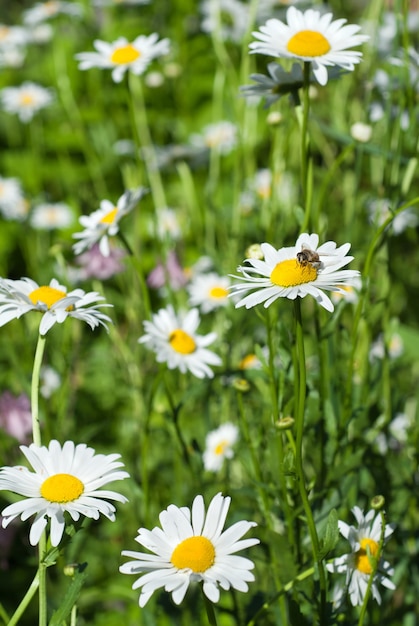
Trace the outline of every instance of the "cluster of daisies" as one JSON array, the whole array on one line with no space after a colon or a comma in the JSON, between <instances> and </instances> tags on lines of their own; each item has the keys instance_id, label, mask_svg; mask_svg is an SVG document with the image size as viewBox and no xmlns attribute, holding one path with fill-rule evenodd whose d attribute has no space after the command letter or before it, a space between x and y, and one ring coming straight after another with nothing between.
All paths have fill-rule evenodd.
<instances>
[{"instance_id":1,"label":"cluster of daisies","mask_svg":"<svg viewBox=\"0 0 419 626\"><path fill-rule=\"evenodd\" d=\"M158 588L170 593L175 604L181 604L191 583L201 583L205 595L212 602L219 602L220 592L231 588L247 593L248 583L254 580L254 562L236 553L260 543L257 538L242 539L257 524L241 520L224 530L231 499L219 493L214 496L206 509L202 495L195 496L191 508L170 505L159 515L160 526L151 530L140 528L136 540L147 552L125 551L122 554L131 559L120 567L120 572L139 576L132 588L140 589L139 604L143 607ZM126 503L125 495L103 488L110 483L128 478L119 454L100 455L84 444L51 440L48 447L34 444L20 446L32 471L25 466L0 468L0 489L24 496L1 511L3 529L19 516L24 521L35 515L29 534L30 545L37 545L46 530L52 546L58 546L71 522L78 522L82 516L97 520L101 513L111 521L115 521L115 502ZM332 313L335 306L325 291L346 295L348 290L359 285L359 272L343 269L354 258L348 255L350 243L339 246L332 240L319 245L319 238L316 234L302 233L294 245L277 249L267 242L253 248L252 254L239 268L232 286L229 278L207 273L205 283L202 278L189 284L190 304L199 307L204 314L227 304L229 296L237 308L264 305L266 308L280 298L294 299L311 295L319 305ZM337 66L351 72L361 59L361 53L350 49L368 38L359 34L359 26L346 25L346 20L332 21L332 15L310 9L303 13L294 7L287 9L286 22L271 18L254 35L257 41L250 43L250 51L272 57L287 57L310 65L315 78L321 86L327 84L329 67ZM40 285L28 277L19 280L0 279L0 327L33 310L42 314L39 331L44 336L55 323L63 323L69 316L85 322L93 329L112 320L103 310L111 306L97 292L69 291L54 278L48 285ZM158 363L165 363L168 368L210 379L214 374L212 368L221 365L221 358L208 348L217 338L214 332L198 335L200 321L199 308L177 313L170 305L154 314L151 320L144 321L144 334L138 341L154 351ZM393 530L390 526L382 527L382 517L372 510L365 515L357 507L353 511L359 527L349 526L343 521L338 524L352 551L328 564L330 572L346 573L346 587L353 605L361 604L372 578L372 596L379 602L378 582L391 589L395 587L389 578L394 570L381 558L381 549ZM76 55L80 70L110 69L113 82L120 83L127 72L142 76L153 60L170 53L170 42L156 34L140 35L132 41L120 36L114 43L97 40L93 44L95 52L81 52ZM74 235L76 256L97 248L102 257L111 257L110 238L119 234L120 222L138 203L147 191L143 188L125 191L116 204L103 199L98 210L80 218L82 231ZM6 87L0 94L3 110L17 114L27 124L39 110L51 104L54 98L52 90L28 82L18 87ZM239 429L229 422L208 434L204 457L205 470L218 472L224 460L232 457ZM24 15L27 25L38 25L59 14L78 16L81 10L78 4L58 0L38 4ZM208 127L204 135L206 147L226 154L237 143L236 128L227 121L216 128ZM221 30L222 37L242 38L249 26L243 5L235 0L225 3L241 22L234 33ZM220 25L220 12L213 13L215 3L202 3L203 30L211 31ZM271 68L267 84L271 90L283 76ZM26 45L24 30L5 33ZM272 181L264 175L264 194ZM111 0L96 0L95 4L112 4ZM133 5L146 0L125 0ZM299 70L293 70L300 81Z\"/></svg>"}]
</instances>

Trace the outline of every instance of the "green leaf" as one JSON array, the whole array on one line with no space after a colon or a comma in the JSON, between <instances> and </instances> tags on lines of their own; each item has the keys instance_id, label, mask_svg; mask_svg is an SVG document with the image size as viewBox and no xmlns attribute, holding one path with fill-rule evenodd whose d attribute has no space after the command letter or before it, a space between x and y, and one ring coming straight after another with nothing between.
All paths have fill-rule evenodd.
<instances>
[{"instance_id":1,"label":"green leaf","mask_svg":"<svg viewBox=\"0 0 419 626\"><path fill-rule=\"evenodd\" d=\"M87 577L86 566L87 568L87 563L79 565L74 575L61 605L53 614L49 623L49 626L63 626L66 620L70 614L73 607L76 603L80 594L81 589Z\"/></svg>"},{"instance_id":2,"label":"green leaf","mask_svg":"<svg viewBox=\"0 0 419 626\"><path fill-rule=\"evenodd\" d=\"M319 560L323 560L329 552L333 550L338 541L339 537L338 521L338 517L336 509L332 509L329 514L327 521L325 530L324 535L320 540L320 550L318 556Z\"/></svg>"}]
</instances>

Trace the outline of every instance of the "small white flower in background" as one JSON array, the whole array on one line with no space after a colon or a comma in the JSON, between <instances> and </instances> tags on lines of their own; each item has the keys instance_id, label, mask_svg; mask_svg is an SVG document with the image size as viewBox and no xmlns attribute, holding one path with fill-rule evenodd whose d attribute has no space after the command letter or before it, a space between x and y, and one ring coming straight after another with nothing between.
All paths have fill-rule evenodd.
<instances>
[{"instance_id":1,"label":"small white flower in background","mask_svg":"<svg viewBox=\"0 0 419 626\"><path fill-rule=\"evenodd\" d=\"M276 57L294 58L306 62L311 62L315 78L321 85L325 85L328 80L327 67L338 66L349 71L353 71L355 65L361 61L362 53L348 49L369 40L369 36L357 34L360 30L359 25L345 25L346 19L332 20L334 16L330 13L321 14L318 10L309 9L303 12L292 6L287 9L286 23L274 18L267 21L265 25L261 26L259 31L251 33L258 41L252 42L249 46L251 52Z\"/></svg>"},{"instance_id":2,"label":"small white flower in background","mask_svg":"<svg viewBox=\"0 0 419 626\"><path fill-rule=\"evenodd\" d=\"M376 359L380 360L384 359L387 350L390 359L395 359L401 356L404 351L404 345L401 336L397 333L393 333L385 343L384 335L380 334L371 346L369 353L369 359L371 363Z\"/></svg>"},{"instance_id":3,"label":"small white flower in background","mask_svg":"<svg viewBox=\"0 0 419 626\"><path fill-rule=\"evenodd\" d=\"M37 545L50 519L50 536L52 547L60 544L65 528L65 514L68 513L74 521L78 521L81 515L97 520L101 513L111 520L115 521L115 507L106 500L118 501L123 503L127 501L125 497L113 491L100 489L106 484L129 477L128 473L119 469L123 466L119 454L95 455L95 451L84 444L75 445L71 440L61 445L57 440L51 440L48 447L34 445L19 447L35 471L33 472L22 466L0 468L0 490L7 490L25 496L25 499L7 506L2 512L3 518L2 524L5 529L11 521L20 516L23 521L36 514L30 530L29 539L31 545Z\"/></svg>"},{"instance_id":4,"label":"small white flower in background","mask_svg":"<svg viewBox=\"0 0 419 626\"><path fill-rule=\"evenodd\" d=\"M414 424L414 420L405 413L398 413L388 425L388 436L385 432L380 432L375 439L374 443L377 447L379 452L384 455L387 454L389 449L399 451L407 443L409 430Z\"/></svg>"},{"instance_id":5,"label":"small white flower in background","mask_svg":"<svg viewBox=\"0 0 419 626\"><path fill-rule=\"evenodd\" d=\"M205 514L203 495L196 496L191 509L172 505L160 513L159 517L161 528L155 527L151 531L144 528L139 529L136 541L150 552L123 551L122 555L135 559L120 566L120 573L127 574L140 575L133 585L133 589L140 588L139 605L144 607L154 592L161 588L172 594L172 601L178 605L182 602L191 583L203 583L203 592L211 602L218 602L220 595L219 587L225 590L232 588L242 592L248 592L248 582L254 581L253 569L255 564L250 560L234 553L258 544L259 540L255 538L241 539L257 523L240 520L223 532L224 526L231 499L219 493L211 501Z\"/></svg>"},{"instance_id":6,"label":"small white flower in background","mask_svg":"<svg viewBox=\"0 0 419 626\"><path fill-rule=\"evenodd\" d=\"M202 19L201 24L201 28L203 32L208 33L216 32L221 39L227 41L233 41L237 43L241 43L246 33L250 20L249 6L238 0L225 0L219 1L215 0L204 0L201 4Z\"/></svg>"},{"instance_id":7,"label":"small white flower in background","mask_svg":"<svg viewBox=\"0 0 419 626\"><path fill-rule=\"evenodd\" d=\"M152 317L152 321L144 321L145 334L137 341L145 344L155 352L157 362L166 363L169 369L177 368L183 373L189 371L198 378L213 377L213 373L209 365L221 365L220 357L206 348L217 338L216 333L212 332L206 335L198 335L196 331L200 322L198 309L192 309L185 313L176 314L173 308L170 304L166 309L161 309Z\"/></svg>"},{"instance_id":8,"label":"small white flower in background","mask_svg":"<svg viewBox=\"0 0 419 626\"><path fill-rule=\"evenodd\" d=\"M229 154L234 149L237 144L237 126L229 121L222 121L210 124L204 127L201 134L193 134L190 139L192 144L196 146L205 147L209 149L214 150L224 155Z\"/></svg>"},{"instance_id":9,"label":"small white flower in background","mask_svg":"<svg viewBox=\"0 0 419 626\"><path fill-rule=\"evenodd\" d=\"M4 24L0 24L0 51L4 51L6 49L25 46L25 44L30 40L30 34L28 30L23 27L19 26L8 26Z\"/></svg>"},{"instance_id":10,"label":"small white flower in background","mask_svg":"<svg viewBox=\"0 0 419 626\"><path fill-rule=\"evenodd\" d=\"M102 200L100 204L100 208L89 215L84 215L79 218L79 223L85 228L82 232L73 234L73 238L80 240L73 245L73 251L77 255L91 248L95 243L99 243L99 249L104 256L109 256L110 252L109 241L109 237L115 236L119 231L119 223L122 218L130 212L147 192L146 188L141 187L131 190L127 190L118 200L116 206L108 200Z\"/></svg>"},{"instance_id":11,"label":"small white flower in background","mask_svg":"<svg viewBox=\"0 0 419 626\"><path fill-rule=\"evenodd\" d=\"M157 233L159 238L163 240L167 238L177 242L181 237L182 233L177 213L174 209L167 207L163 208L156 209L155 215L157 227Z\"/></svg>"},{"instance_id":12,"label":"small white flower in background","mask_svg":"<svg viewBox=\"0 0 419 626\"><path fill-rule=\"evenodd\" d=\"M5 87L0 92L0 97L2 106L5 111L11 114L17 114L20 120L25 123L30 122L36 113L49 105L53 102L54 98L52 91L30 81L27 81L18 87Z\"/></svg>"},{"instance_id":13,"label":"small white flower in background","mask_svg":"<svg viewBox=\"0 0 419 626\"><path fill-rule=\"evenodd\" d=\"M0 48L0 67L19 68L23 66L25 60L26 54L26 49L19 46L7 48L6 47Z\"/></svg>"},{"instance_id":14,"label":"small white flower in background","mask_svg":"<svg viewBox=\"0 0 419 626\"><path fill-rule=\"evenodd\" d=\"M355 304L358 302L359 296L362 286L362 281L360 277L355 277L351 285L343 286L339 292L331 292L331 299L334 304L336 304L342 300L348 303Z\"/></svg>"},{"instance_id":15,"label":"small white flower in background","mask_svg":"<svg viewBox=\"0 0 419 626\"><path fill-rule=\"evenodd\" d=\"M80 70L87 70L93 68L112 69L112 78L114 82L121 82L126 71L130 71L136 75L140 75L144 73L152 60L170 52L170 43L168 39L158 40L158 35L154 33L148 36L140 35L134 41L130 43L125 37L121 37L112 43L108 43L100 40L95 40L93 44L97 52L84 52L76 54L75 58L80 62L79 67Z\"/></svg>"},{"instance_id":16,"label":"small white flower in background","mask_svg":"<svg viewBox=\"0 0 419 626\"><path fill-rule=\"evenodd\" d=\"M55 369L50 366L45 365L41 367L40 374L40 392L42 396L47 399L51 397L56 390L60 387L61 383L61 377Z\"/></svg>"},{"instance_id":17,"label":"small white flower in background","mask_svg":"<svg viewBox=\"0 0 419 626\"><path fill-rule=\"evenodd\" d=\"M148 88L157 88L161 87L164 83L165 78L163 74L161 72L157 71L150 71L145 77L144 81Z\"/></svg>"},{"instance_id":18,"label":"small white flower in background","mask_svg":"<svg viewBox=\"0 0 419 626\"><path fill-rule=\"evenodd\" d=\"M356 122L351 126L350 131L352 138L361 143L365 143L369 142L372 136L372 126L368 125L361 122Z\"/></svg>"},{"instance_id":19,"label":"small white flower in background","mask_svg":"<svg viewBox=\"0 0 419 626\"><path fill-rule=\"evenodd\" d=\"M221 276L212 272L208 274L198 274L193 277L191 282L187 288L189 295L189 305L200 307L202 313L207 313L221 307L225 307L230 303L228 298L231 282L229 278L225 276Z\"/></svg>"},{"instance_id":20,"label":"small white flower in background","mask_svg":"<svg viewBox=\"0 0 419 626\"><path fill-rule=\"evenodd\" d=\"M81 4L74 2L70 2L63 0L49 0L45 2L38 2L32 7L23 12L23 20L26 26L32 26L51 19L60 14L68 15L72 17L81 17L83 13L83 8Z\"/></svg>"},{"instance_id":21,"label":"small white flower in background","mask_svg":"<svg viewBox=\"0 0 419 626\"><path fill-rule=\"evenodd\" d=\"M48 286L40 286L34 281L28 278L23 278L19 280L13 280L0 278L0 327L30 311L37 311L43 313L40 324L39 333L44 336L55 323L63 323L69 316L86 322L92 330L99 325L103 325L107 329L107 322L113 322L110 318L99 309L113 305L101 302L105 299L96 292L85 292L81 289L76 289L67 293L66 288L58 283L57 279L52 279Z\"/></svg>"},{"instance_id":22,"label":"small white flower in background","mask_svg":"<svg viewBox=\"0 0 419 626\"><path fill-rule=\"evenodd\" d=\"M225 459L230 459L234 457L233 447L237 441L239 436L239 429L234 424L227 422L216 429L208 433L206 437L205 448L203 456L203 461L205 470L213 472L217 472L221 469Z\"/></svg>"},{"instance_id":23,"label":"small white flower in background","mask_svg":"<svg viewBox=\"0 0 419 626\"><path fill-rule=\"evenodd\" d=\"M43 44L48 42L52 39L54 34L54 30L52 26L48 23L43 22L38 24L31 27L30 32L30 39L31 43L39 44Z\"/></svg>"},{"instance_id":24,"label":"small white flower in background","mask_svg":"<svg viewBox=\"0 0 419 626\"><path fill-rule=\"evenodd\" d=\"M237 267L243 276L232 276L243 282L235 284L231 287L231 295L240 295L251 292L236 303L235 308L243 307L250 308L262 303L266 308L279 298L283 297L293 300L299 297L303 298L307 295L313 296L318 303L331 313L334 309L333 303L323 290L339 292L348 285L352 285L355 278L359 276L359 272L355 270L340 270L352 260L353 256L346 256L350 248L349 242L337 248L335 241L329 241L319 246L319 238L317 234L302 233L294 246L281 248L277 250L268 243L261 243L261 249L265 260L250 258L245 260L246 265ZM297 255L308 249L317 254L319 259L317 262L300 261Z\"/></svg>"},{"instance_id":25,"label":"small white flower in background","mask_svg":"<svg viewBox=\"0 0 419 626\"><path fill-rule=\"evenodd\" d=\"M24 200L23 192L22 190L20 181L16 178L4 178L0 176L0 211L5 217L12 213L16 204Z\"/></svg>"},{"instance_id":26,"label":"small white flower in background","mask_svg":"<svg viewBox=\"0 0 419 626\"><path fill-rule=\"evenodd\" d=\"M350 542L351 552L335 559L332 563L327 564L328 571L335 573L346 573L346 586L353 606L362 605L373 569L371 560L378 555L382 526L381 515L372 509L365 515L359 507L355 506L352 510L359 527L351 526L340 520L338 522L340 533ZM371 589L373 598L380 604L381 596L378 587L378 583L394 591L395 585L389 578L394 572L389 563L380 558L376 572L375 572ZM386 525L384 533L385 542L395 529L390 525Z\"/></svg>"},{"instance_id":27,"label":"small white flower in background","mask_svg":"<svg viewBox=\"0 0 419 626\"><path fill-rule=\"evenodd\" d=\"M254 178L253 186L256 193L259 198L263 199L267 199L271 197L272 189L272 180L273 178L271 170L265 168L257 171Z\"/></svg>"},{"instance_id":28,"label":"small white flower in background","mask_svg":"<svg viewBox=\"0 0 419 626\"><path fill-rule=\"evenodd\" d=\"M390 200L386 198L368 200L367 209L370 222L377 226L381 226L388 218L392 216L391 205L392 204ZM390 228L393 235L398 235L405 231L408 227L415 228L419 222L418 213L412 207L403 211L396 216L391 223Z\"/></svg>"},{"instance_id":29,"label":"small white flower in background","mask_svg":"<svg viewBox=\"0 0 419 626\"><path fill-rule=\"evenodd\" d=\"M41 230L52 230L70 227L74 221L74 214L70 206L64 203L43 203L34 207L31 212L29 220L32 227Z\"/></svg>"}]
</instances>

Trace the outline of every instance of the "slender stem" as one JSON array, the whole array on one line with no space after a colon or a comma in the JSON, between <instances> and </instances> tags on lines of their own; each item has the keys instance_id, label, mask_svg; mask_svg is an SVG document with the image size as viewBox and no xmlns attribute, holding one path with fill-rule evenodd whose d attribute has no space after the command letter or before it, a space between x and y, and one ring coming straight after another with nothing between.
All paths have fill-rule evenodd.
<instances>
[{"instance_id":1,"label":"slender stem","mask_svg":"<svg viewBox=\"0 0 419 626\"><path fill-rule=\"evenodd\" d=\"M303 506L311 540L313 556L314 561L317 565L320 585L320 605L321 617L320 622L323 623L325 613L326 601L326 578L323 563L318 559L319 551L319 541L305 483L305 479L303 466L302 449L304 426L305 400L306 394L306 372L304 340L301 311L301 303L299 297L294 300L296 342L298 369L298 390L296 412L296 471L299 491Z\"/></svg>"},{"instance_id":2,"label":"slender stem","mask_svg":"<svg viewBox=\"0 0 419 626\"><path fill-rule=\"evenodd\" d=\"M302 183L302 197L304 212L305 210L302 228L303 233L309 227L311 208L311 198L312 184L310 180L312 173L312 169L310 165L308 124L310 105L309 91L311 62L304 62L303 77L303 111L301 131L301 161Z\"/></svg>"},{"instance_id":3,"label":"slender stem","mask_svg":"<svg viewBox=\"0 0 419 626\"><path fill-rule=\"evenodd\" d=\"M39 580L39 626L47 626L47 604L46 581L46 565L44 561L45 551L46 553L46 534L44 530L40 538L38 546L38 552L39 568L38 566Z\"/></svg>"},{"instance_id":4,"label":"slender stem","mask_svg":"<svg viewBox=\"0 0 419 626\"><path fill-rule=\"evenodd\" d=\"M39 394L40 372L45 345L46 336L39 335L34 359L31 387L31 401L32 421L33 441L37 446L41 446L41 432L39 418Z\"/></svg>"},{"instance_id":5,"label":"slender stem","mask_svg":"<svg viewBox=\"0 0 419 626\"><path fill-rule=\"evenodd\" d=\"M4 624L9 624L9 617L1 602L0 603L0 618L3 620Z\"/></svg>"},{"instance_id":6,"label":"slender stem","mask_svg":"<svg viewBox=\"0 0 419 626\"><path fill-rule=\"evenodd\" d=\"M203 590L202 587L201 587L205 605L206 610L208 619L210 626L217 626L217 622L213 603L208 599Z\"/></svg>"},{"instance_id":7,"label":"slender stem","mask_svg":"<svg viewBox=\"0 0 419 626\"><path fill-rule=\"evenodd\" d=\"M22 600L14 613L9 621L7 621L7 626L15 626L18 622L32 599L37 591L39 586L39 572L38 570L31 584Z\"/></svg>"},{"instance_id":8,"label":"slender stem","mask_svg":"<svg viewBox=\"0 0 419 626\"><path fill-rule=\"evenodd\" d=\"M149 128L141 78L129 72L128 82L130 95L130 104L134 123L135 137L138 143L143 150L142 155L156 208L163 208L167 206L163 185L157 163L156 155Z\"/></svg>"}]
</instances>

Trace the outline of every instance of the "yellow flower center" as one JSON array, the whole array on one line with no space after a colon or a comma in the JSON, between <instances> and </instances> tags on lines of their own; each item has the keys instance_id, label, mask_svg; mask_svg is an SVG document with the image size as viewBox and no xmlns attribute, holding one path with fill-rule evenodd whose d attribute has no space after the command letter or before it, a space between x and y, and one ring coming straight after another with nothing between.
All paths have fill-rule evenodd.
<instances>
[{"instance_id":1,"label":"yellow flower center","mask_svg":"<svg viewBox=\"0 0 419 626\"><path fill-rule=\"evenodd\" d=\"M257 356L254 354L249 354L244 357L241 360L239 364L239 369L245 370L253 367L259 363Z\"/></svg>"},{"instance_id":2,"label":"yellow flower center","mask_svg":"<svg viewBox=\"0 0 419 626\"><path fill-rule=\"evenodd\" d=\"M119 208L115 207L114 208L101 218L100 223L106 224L109 225L113 223L117 214Z\"/></svg>"},{"instance_id":3,"label":"yellow flower center","mask_svg":"<svg viewBox=\"0 0 419 626\"><path fill-rule=\"evenodd\" d=\"M6 39L10 31L10 30L8 27L4 26L0 26L0 40L5 39Z\"/></svg>"},{"instance_id":4,"label":"yellow flower center","mask_svg":"<svg viewBox=\"0 0 419 626\"><path fill-rule=\"evenodd\" d=\"M227 297L228 295L228 290L222 287L217 286L210 289L209 294L210 298L217 299L222 299Z\"/></svg>"},{"instance_id":5,"label":"yellow flower center","mask_svg":"<svg viewBox=\"0 0 419 626\"><path fill-rule=\"evenodd\" d=\"M33 104L34 103L34 99L32 95L28 93L23 93L20 97L20 104L23 106L29 106Z\"/></svg>"},{"instance_id":6,"label":"yellow flower center","mask_svg":"<svg viewBox=\"0 0 419 626\"><path fill-rule=\"evenodd\" d=\"M355 565L356 569L361 572L367 574L371 574L372 570L372 564L370 559L376 557L379 548L379 544L374 540L369 538L365 538L360 541L360 548L355 556Z\"/></svg>"},{"instance_id":7,"label":"yellow flower center","mask_svg":"<svg viewBox=\"0 0 419 626\"><path fill-rule=\"evenodd\" d=\"M303 57L318 57L326 54L331 48L330 44L326 38L319 32L308 30L304 30L297 33L291 37L287 44L287 50L291 53Z\"/></svg>"},{"instance_id":8,"label":"yellow flower center","mask_svg":"<svg viewBox=\"0 0 419 626\"><path fill-rule=\"evenodd\" d=\"M193 536L182 541L174 550L171 556L171 562L177 569L190 569L195 573L202 573L209 569L213 564L215 560L215 550L211 541L202 536Z\"/></svg>"},{"instance_id":9,"label":"yellow flower center","mask_svg":"<svg viewBox=\"0 0 419 626\"><path fill-rule=\"evenodd\" d=\"M132 63L138 59L142 55L132 44L128 44L115 49L110 58L111 62L117 64L127 64Z\"/></svg>"},{"instance_id":10,"label":"yellow flower center","mask_svg":"<svg viewBox=\"0 0 419 626\"><path fill-rule=\"evenodd\" d=\"M271 272L270 279L273 284L283 287L287 287L296 286L314 281L317 279L317 269L313 267L310 263L304 264L299 263L296 259L289 259L278 263Z\"/></svg>"},{"instance_id":11,"label":"yellow flower center","mask_svg":"<svg viewBox=\"0 0 419 626\"><path fill-rule=\"evenodd\" d=\"M172 348L177 352L181 354L189 354L193 353L196 349L196 344L194 340L191 336L181 329L176 329L169 335L169 342Z\"/></svg>"},{"instance_id":12,"label":"yellow flower center","mask_svg":"<svg viewBox=\"0 0 419 626\"><path fill-rule=\"evenodd\" d=\"M228 445L228 442L224 440L225 441L220 442L215 448L214 451L216 455L220 455L224 454L225 450Z\"/></svg>"},{"instance_id":13,"label":"yellow flower center","mask_svg":"<svg viewBox=\"0 0 419 626\"><path fill-rule=\"evenodd\" d=\"M42 497L51 502L60 503L64 503L74 501L80 497L84 491L84 484L76 477L72 475L64 473L60 473L49 477L43 483L40 490Z\"/></svg>"},{"instance_id":14,"label":"yellow flower center","mask_svg":"<svg viewBox=\"0 0 419 626\"><path fill-rule=\"evenodd\" d=\"M60 290L49 286L41 286L30 293L28 297L35 306L40 302L47 305L48 309L57 302L67 296L66 292Z\"/></svg>"}]
</instances>

